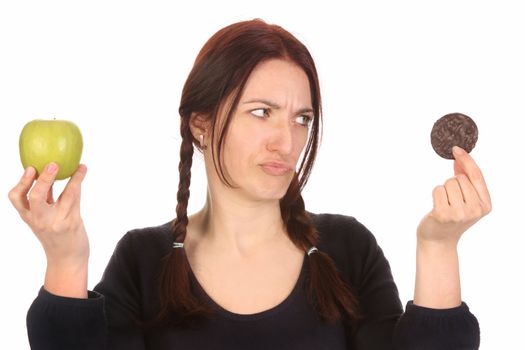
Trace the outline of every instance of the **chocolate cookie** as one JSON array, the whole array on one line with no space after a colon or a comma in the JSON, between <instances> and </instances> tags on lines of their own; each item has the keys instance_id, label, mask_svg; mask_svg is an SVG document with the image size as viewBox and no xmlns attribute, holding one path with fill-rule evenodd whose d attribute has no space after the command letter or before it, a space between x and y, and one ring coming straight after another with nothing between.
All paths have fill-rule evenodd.
<instances>
[{"instance_id":1,"label":"chocolate cookie","mask_svg":"<svg viewBox=\"0 0 525 350\"><path fill-rule=\"evenodd\" d=\"M454 159L452 152L452 146L458 146L462 148L467 152L470 152L474 147L478 138L478 130L474 121L469 117L460 113L450 113L437 120L434 125L431 132L431 144L436 153L442 157L448 159Z\"/></svg>"}]
</instances>

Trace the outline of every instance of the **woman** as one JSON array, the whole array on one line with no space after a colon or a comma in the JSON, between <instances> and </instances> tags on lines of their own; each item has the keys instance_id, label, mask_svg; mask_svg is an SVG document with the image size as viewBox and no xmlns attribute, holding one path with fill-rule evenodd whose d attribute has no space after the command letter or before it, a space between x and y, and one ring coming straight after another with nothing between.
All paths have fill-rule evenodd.
<instances>
[{"instance_id":1,"label":"woman","mask_svg":"<svg viewBox=\"0 0 525 350\"><path fill-rule=\"evenodd\" d=\"M34 349L385 349L471 349L479 347L479 327L476 319L461 300L456 244L464 231L491 210L490 197L480 171L469 154L456 147L455 176L433 190L434 208L421 222L417 231L417 273L414 299L403 310L387 261L371 233L352 216L307 213L301 194L313 165L319 141L321 102L318 78L313 60L304 45L282 28L257 20L233 24L217 32L203 47L184 86L179 110L181 117L180 179L175 220L163 225L130 231L120 240L100 283L91 291L87 290L88 240L80 214L80 187L88 169L81 164L56 202L50 193L58 166L52 163L35 181L35 170L30 167L10 193L10 200L44 246L48 263L44 286L30 308L27 321L30 343ZM208 195L204 207L194 215L187 216L193 148L203 153L208 181Z\"/></svg>"}]
</instances>

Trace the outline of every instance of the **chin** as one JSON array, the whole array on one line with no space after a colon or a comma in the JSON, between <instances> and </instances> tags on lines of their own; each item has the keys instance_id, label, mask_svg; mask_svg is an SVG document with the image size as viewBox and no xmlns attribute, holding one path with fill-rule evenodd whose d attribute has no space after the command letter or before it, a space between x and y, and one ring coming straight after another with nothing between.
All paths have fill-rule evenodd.
<instances>
[{"instance_id":1,"label":"chin","mask_svg":"<svg viewBox=\"0 0 525 350\"><path fill-rule=\"evenodd\" d=\"M246 196L255 201L277 201L283 198L288 190L288 189L293 178L293 173L289 176L269 176L265 174L263 176L251 177L246 176L245 179L251 179L247 181L237 182L239 188Z\"/></svg>"},{"instance_id":2,"label":"chin","mask_svg":"<svg viewBox=\"0 0 525 350\"><path fill-rule=\"evenodd\" d=\"M290 183L288 180L286 183L282 183L278 184L274 183L272 184L268 183L261 184L252 192L254 196L262 200L279 200L284 197L288 189Z\"/></svg>"}]
</instances>

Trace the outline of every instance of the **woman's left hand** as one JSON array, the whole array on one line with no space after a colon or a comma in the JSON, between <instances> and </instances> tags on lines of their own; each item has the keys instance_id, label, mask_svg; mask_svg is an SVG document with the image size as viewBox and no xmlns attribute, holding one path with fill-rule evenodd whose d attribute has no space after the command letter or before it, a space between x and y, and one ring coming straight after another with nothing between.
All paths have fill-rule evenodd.
<instances>
[{"instance_id":1,"label":"woman's left hand","mask_svg":"<svg viewBox=\"0 0 525 350\"><path fill-rule=\"evenodd\" d=\"M421 221L417 230L418 243L432 242L447 245L456 245L464 232L481 218L489 213L492 208L490 196L482 172L469 154L459 147L455 146L453 152L455 158L454 163L455 176L447 180L443 185L435 187L433 193L433 209Z\"/></svg>"}]
</instances>

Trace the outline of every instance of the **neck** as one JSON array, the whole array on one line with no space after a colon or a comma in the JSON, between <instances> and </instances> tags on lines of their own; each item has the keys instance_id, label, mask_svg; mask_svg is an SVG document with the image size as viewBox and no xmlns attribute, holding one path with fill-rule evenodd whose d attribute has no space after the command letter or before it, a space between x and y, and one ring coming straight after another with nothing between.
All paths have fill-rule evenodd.
<instances>
[{"instance_id":1,"label":"neck","mask_svg":"<svg viewBox=\"0 0 525 350\"><path fill-rule=\"evenodd\" d=\"M238 198L221 195L219 200L218 196L213 196L208 192L206 204L200 211L190 217L191 230L196 233L197 241L204 242L213 251L241 257L249 257L261 252L287 237L285 228L283 224L278 200L266 201L245 201Z\"/></svg>"}]
</instances>

